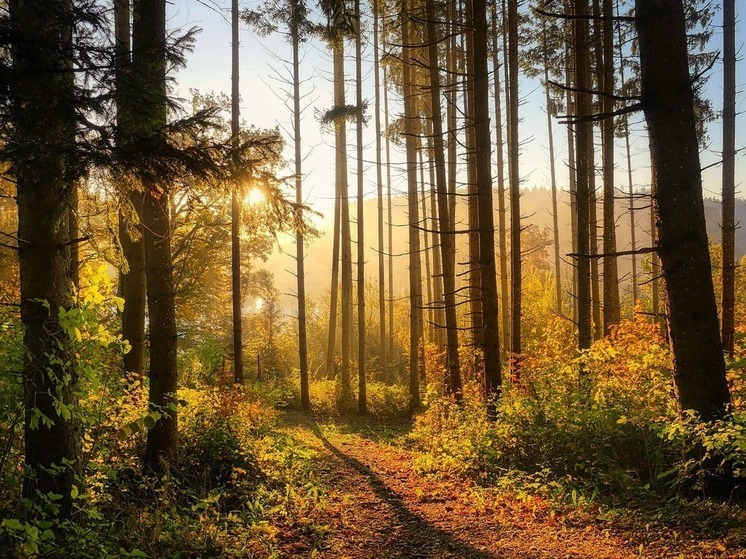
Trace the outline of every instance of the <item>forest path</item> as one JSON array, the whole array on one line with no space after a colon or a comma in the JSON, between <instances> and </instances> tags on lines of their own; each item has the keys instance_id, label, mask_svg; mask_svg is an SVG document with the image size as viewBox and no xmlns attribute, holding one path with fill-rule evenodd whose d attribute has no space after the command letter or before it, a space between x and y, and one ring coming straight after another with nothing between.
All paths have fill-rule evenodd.
<instances>
[{"instance_id":1,"label":"forest path","mask_svg":"<svg viewBox=\"0 0 746 559\"><path fill-rule=\"evenodd\" d=\"M718 553L711 555L685 534L643 533L612 528L610 524L554 513L548 501L533 497L521 499L498 497L496 491L486 490L462 479L448 476L422 476L412 468L415 454L400 443L407 427L372 424L353 419L343 422L325 422L297 412L284 412L281 429L315 453L315 470L324 484L327 498L323 522L330 528L321 552L315 552L314 558L343 559L435 559L458 558L481 559L562 559L566 558L619 559L646 557L732 557ZM281 557L309 557L308 553L298 553L286 547Z\"/></svg>"}]
</instances>

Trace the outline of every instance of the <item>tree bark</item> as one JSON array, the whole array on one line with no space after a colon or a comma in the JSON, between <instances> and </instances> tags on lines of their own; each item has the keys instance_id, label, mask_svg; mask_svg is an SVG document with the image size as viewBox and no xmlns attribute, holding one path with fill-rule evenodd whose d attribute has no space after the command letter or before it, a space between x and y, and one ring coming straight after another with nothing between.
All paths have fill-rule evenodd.
<instances>
[{"instance_id":1,"label":"tree bark","mask_svg":"<svg viewBox=\"0 0 746 559\"><path fill-rule=\"evenodd\" d=\"M736 150L735 146L736 124L736 83L735 79L736 69L735 30L735 0L723 0L723 116L722 193L722 324L721 337L723 348L733 359L734 355L735 319L735 163Z\"/></svg>"},{"instance_id":2,"label":"tree bark","mask_svg":"<svg viewBox=\"0 0 746 559\"><path fill-rule=\"evenodd\" d=\"M424 164L425 156L425 146L421 144L418 150L420 179L420 204L422 231L422 253L424 257L424 278L427 314L427 328L424 328L424 316L423 318L423 336L426 342L431 343L434 341L434 317L433 308L434 304L433 293L433 279L430 255L431 248L430 244L428 231L429 227L429 219L427 207L427 182L425 176ZM425 337L424 332L428 332Z\"/></svg>"},{"instance_id":3,"label":"tree bark","mask_svg":"<svg viewBox=\"0 0 746 559\"><path fill-rule=\"evenodd\" d=\"M301 125L300 86L300 60L299 56L300 42L300 31L298 25L298 0L291 0L291 14L290 26L292 46L293 80L293 123L295 188L296 192L295 207L296 237L296 273L297 285L299 352L301 407L305 410L310 410L310 390L309 383L307 329L305 278L305 262L303 224L303 195Z\"/></svg>"},{"instance_id":4,"label":"tree bark","mask_svg":"<svg viewBox=\"0 0 746 559\"><path fill-rule=\"evenodd\" d=\"M603 182L603 254L611 255L616 252L616 234L614 168L615 164L614 147L614 120L612 116L602 120ZM603 31L602 36L603 56L602 91L608 95L601 95L601 112L605 114L614 112L615 104L610 95L614 93L614 49L613 0L603 0ZM608 256L603 259L603 327L604 335L609 335L611 324L618 324L621 318L617 256Z\"/></svg>"},{"instance_id":5,"label":"tree bark","mask_svg":"<svg viewBox=\"0 0 746 559\"><path fill-rule=\"evenodd\" d=\"M162 460L169 460L176 453L178 436L176 403L177 379L177 338L170 238L169 194L167 185L159 184L151 177L144 179L143 217L149 329L150 362L149 371L149 407L165 414L148 432L145 459L146 466L159 470ZM133 31L133 70L143 76L149 102L141 104L139 126L144 134L160 134L167 122L166 83L166 0L135 0Z\"/></svg>"},{"instance_id":6,"label":"tree bark","mask_svg":"<svg viewBox=\"0 0 746 559\"><path fill-rule=\"evenodd\" d=\"M446 346L445 337L445 321L443 293L443 274L442 259L440 249L440 241L437 206L437 195L435 175L433 117L431 109L426 120L426 130L428 138L429 182L429 191L427 196L429 200L429 224L430 246L432 248L433 274L431 278L433 294L433 303L432 316L434 331L433 341L437 346L439 352L443 352Z\"/></svg>"},{"instance_id":7,"label":"tree bark","mask_svg":"<svg viewBox=\"0 0 746 559\"><path fill-rule=\"evenodd\" d=\"M468 205L468 241L469 255L468 264L469 298L473 359L474 378L481 378L483 373L484 347L484 340L480 258L479 209L479 195L477 187L477 153L475 125L474 56L475 41L474 36L474 0L465 0L464 23L465 64L466 72L464 79L466 154Z\"/></svg>"},{"instance_id":8,"label":"tree bark","mask_svg":"<svg viewBox=\"0 0 746 559\"><path fill-rule=\"evenodd\" d=\"M380 339L379 348L382 376L384 380L389 378L388 364L386 316L386 288L385 265L384 224L384 205L381 148L381 114L379 32L379 16L380 6L377 0L372 0L373 8L373 39L374 61L374 114L376 160L375 158L376 171L377 211L378 229L378 295L379 317L379 335Z\"/></svg>"},{"instance_id":9,"label":"tree bark","mask_svg":"<svg viewBox=\"0 0 746 559\"><path fill-rule=\"evenodd\" d=\"M578 215L577 176L575 146L576 126L571 122L567 124L568 168L571 222L571 236L572 252L578 255ZM578 264L576 260L572 268L572 289L573 321L579 325L578 300L578 291L579 283ZM575 63L568 43L566 49L566 65L565 72L567 85L571 85L574 72ZM566 92L567 115L577 115L577 109L573 94L569 87Z\"/></svg>"},{"instance_id":10,"label":"tree bark","mask_svg":"<svg viewBox=\"0 0 746 559\"><path fill-rule=\"evenodd\" d=\"M473 4L474 30L474 106L477 174L476 172L479 216L479 259L483 324L483 344L484 390L491 418L496 415L496 399L500 396L502 385L497 282L494 244L494 217L492 193L490 125L489 116L488 32L486 0L471 0Z\"/></svg>"},{"instance_id":11,"label":"tree bark","mask_svg":"<svg viewBox=\"0 0 746 559\"><path fill-rule=\"evenodd\" d=\"M365 260L364 224L363 139L363 116L359 113L356 124L356 136L357 164L356 168L357 188L357 276L358 338L358 414L367 415L366 374L366 335L365 312L365 274L364 270ZM356 72L356 102L358 110L362 111L363 104L362 87L362 45L360 0L355 0L356 25L355 48Z\"/></svg>"},{"instance_id":12,"label":"tree bark","mask_svg":"<svg viewBox=\"0 0 746 559\"><path fill-rule=\"evenodd\" d=\"M346 123L344 118L338 118L335 123L336 135L335 139L337 154L337 162L339 186L341 239L341 377L342 395L344 402L352 400L351 383L351 335L353 307L352 294L352 260L351 231L347 171L347 146ZM343 40L340 36L334 44L334 107L345 107L344 57Z\"/></svg>"},{"instance_id":13,"label":"tree bark","mask_svg":"<svg viewBox=\"0 0 746 559\"><path fill-rule=\"evenodd\" d=\"M585 119L575 124L577 161L576 168L577 255L576 260L577 264L578 348L582 351L590 347L592 334L591 327L591 267L589 258L590 226L590 178L591 170L589 155L592 144L592 124ZM573 20L573 31L575 46L575 61L576 115L582 117L590 114L591 109L590 88L590 48L587 16L589 15L587 0L574 0L575 15L578 19Z\"/></svg>"},{"instance_id":14,"label":"tree bark","mask_svg":"<svg viewBox=\"0 0 746 559\"><path fill-rule=\"evenodd\" d=\"M404 0L402 8L402 53L403 73L402 82L403 92L407 182L408 188L409 250L410 323L409 356L409 407L412 414L421 407L419 380L420 357L419 352L420 348L422 324L422 294L418 196L416 146L417 141L415 128L416 110L414 106L414 95L412 89L412 47L410 43L410 25L408 9L409 2Z\"/></svg>"},{"instance_id":15,"label":"tree bark","mask_svg":"<svg viewBox=\"0 0 746 559\"><path fill-rule=\"evenodd\" d=\"M636 0L636 25L639 36L642 104L648 126L653 179L653 198L658 236L657 246L665 282L668 325L673 361L673 375L678 402L682 410L696 410L704 420L723 417L731 400L726 378L712 278L705 221L693 94L689 72L684 10L681 0Z\"/></svg>"},{"instance_id":16,"label":"tree bark","mask_svg":"<svg viewBox=\"0 0 746 559\"><path fill-rule=\"evenodd\" d=\"M440 74L437 64L431 62L437 60L437 46L440 39L437 31L434 0L426 0L427 40L431 63L429 67L430 87L430 98L432 110L432 136L434 156L433 163L435 167L435 187L437 194L439 241L443 278L443 302L445 317L447 356L447 375L445 381L446 390L458 400L462 399L462 385L459 353L458 348L458 331L455 294L455 236L453 232L454 227L451 217L446 170L445 150L443 137Z\"/></svg>"},{"instance_id":17,"label":"tree bark","mask_svg":"<svg viewBox=\"0 0 746 559\"><path fill-rule=\"evenodd\" d=\"M589 254L593 255L598 254L598 218L597 214L598 204L596 193L595 139L594 135L593 124L589 128L589 140L587 145L588 177L588 190L589 198L588 202L589 212ZM590 263L592 319L593 327L592 331L594 340L602 339L603 334L602 304L600 283L599 263L597 258L591 258ZM593 112L593 101L589 100L589 110ZM589 76L589 88L592 88L592 80ZM590 76L591 70L589 66L588 75Z\"/></svg>"},{"instance_id":18,"label":"tree bark","mask_svg":"<svg viewBox=\"0 0 746 559\"><path fill-rule=\"evenodd\" d=\"M519 139L518 128L519 117L518 60L518 15L517 0L508 0L507 12L508 22L508 63L509 81L507 85L509 90L508 101L508 152L509 168L511 232L510 236L511 250L511 352L512 375L518 375L518 360L522 352L521 334L522 288L521 220L520 195Z\"/></svg>"},{"instance_id":19,"label":"tree bark","mask_svg":"<svg viewBox=\"0 0 746 559\"><path fill-rule=\"evenodd\" d=\"M71 308L72 265L70 227L73 192L75 185L74 155L75 95L70 56L73 51L73 14L70 0L57 0L42 4L11 0L8 5L10 27L14 40L11 50L14 78L11 83L11 114L14 148L12 167L17 189L18 221L19 253L21 299L21 319L24 329L24 354L23 375L25 464L31 474L24 477L23 495L35 503L40 503L40 496L52 493L61 494L60 517L68 517L72 508L71 490L81 477L81 430L76 408L78 381L74 352L66 332L59 332L58 313ZM48 417L50 422L43 421L38 414Z\"/></svg>"},{"instance_id":20,"label":"tree bark","mask_svg":"<svg viewBox=\"0 0 746 559\"><path fill-rule=\"evenodd\" d=\"M325 369L327 379L332 380L336 375L336 338L339 292L340 235L341 199L341 188L339 155L338 151L335 155L335 196L333 226L333 239L330 293L330 303L327 345Z\"/></svg>"},{"instance_id":21,"label":"tree bark","mask_svg":"<svg viewBox=\"0 0 746 559\"><path fill-rule=\"evenodd\" d=\"M123 197L130 206L119 210L119 239L123 255L127 265L127 271L120 273L120 290L124 303L122 314L122 337L129 342L131 349L123 358L125 374L135 380L143 378L145 370L145 319L146 291L144 237L142 222L143 193L125 180ZM131 140L132 125L135 119L132 94L128 89L129 85L128 74L131 70L131 53L130 11L131 5L129 0L116 0L115 5L116 75L116 98L117 120L116 138L118 146Z\"/></svg>"},{"instance_id":22,"label":"tree bark","mask_svg":"<svg viewBox=\"0 0 746 559\"><path fill-rule=\"evenodd\" d=\"M446 43L447 69L446 89L445 93L446 103L447 137L447 155L449 218L451 225L455 227L455 219L457 200L457 156L458 138L457 101L458 85L457 62L457 39L459 24L457 20L456 0L451 0L448 5L449 37Z\"/></svg>"},{"instance_id":23,"label":"tree bark","mask_svg":"<svg viewBox=\"0 0 746 559\"><path fill-rule=\"evenodd\" d=\"M493 61L496 141L497 175L498 215L500 297L501 301L501 328L503 353L510 348L510 289L508 271L508 259L505 186L505 176L503 126L500 74L500 67L498 51L498 41L500 34L498 29L497 0L492 5L492 15Z\"/></svg>"},{"instance_id":24,"label":"tree bark","mask_svg":"<svg viewBox=\"0 0 746 559\"><path fill-rule=\"evenodd\" d=\"M384 124L386 131L385 141L386 163L387 203L387 236L388 258L388 283L389 287L388 310L388 353L393 362L394 350L394 294L393 271L393 221L392 198L391 163L390 140L388 133L389 123L388 92L388 75L386 65L383 69ZM392 379L391 370L384 380L386 383L390 383ZM386 42L384 32L384 51Z\"/></svg>"},{"instance_id":25,"label":"tree bark","mask_svg":"<svg viewBox=\"0 0 746 559\"><path fill-rule=\"evenodd\" d=\"M551 189L552 209L554 241L554 254L556 301L556 310L558 315L562 316L562 293L559 224L557 192L556 175L554 153L554 142L552 120L552 101L550 95L549 73L547 47L546 32L546 23L542 28L542 36L544 55L543 65L544 71L545 96L547 120L547 129L549 152Z\"/></svg>"},{"instance_id":26,"label":"tree bark","mask_svg":"<svg viewBox=\"0 0 746 559\"><path fill-rule=\"evenodd\" d=\"M231 200L231 266L232 288L232 322L234 369L234 383L242 385L244 382L243 346L242 333L241 263L240 227L241 215L241 200L238 184L233 184ZM239 101L239 13L238 0L232 0L232 72L231 119L231 132L235 149L239 144L239 118L240 114ZM234 164L238 162L235 158Z\"/></svg>"}]
</instances>

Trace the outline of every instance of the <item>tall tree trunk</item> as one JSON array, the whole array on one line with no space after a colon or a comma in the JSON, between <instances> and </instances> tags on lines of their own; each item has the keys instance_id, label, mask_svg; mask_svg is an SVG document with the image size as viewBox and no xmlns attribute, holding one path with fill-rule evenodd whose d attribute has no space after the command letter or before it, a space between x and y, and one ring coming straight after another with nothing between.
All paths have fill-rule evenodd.
<instances>
[{"instance_id":1,"label":"tall tree trunk","mask_svg":"<svg viewBox=\"0 0 746 559\"><path fill-rule=\"evenodd\" d=\"M24 477L23 495L37 504L48 492L61 495L59 516L66 517L71 513L72 503L70 492L81 476L81 433L77 407L78 376L73 351L66 339L67 332L59 332L58 313L71 307L72 271L70 225L75 179L74 158L75 94L72 72L73 18L71 2L67 0L33 3L11 0L8 5L13 43L11 50L14 77L11 83L11 115L15 147L12 167L17 189L18 221L19 253L21 300L21 319L24 329L24 361L23 368L25 464L30 474ZM39 420L39 412L51 420L51 425Z\"/></svg>"},{"instance_id":2,"label":"tall tree trunk","mask_svg":"<svg viewBox=\"0 0 746 559\"><path fill-rule=\"evenodd\" d=\"M390 140L388 133L389 123L388 92L388 78L386 65L383 69L384 109L385 127L386 132L385 141L386 163L387 203L387 236L388 258L388 283L389 287L388 308L388 346L389 350L388 354L393 360L394 352L394 294L393 271L393 221L392 198L391 163ZM392 375L390 370L388 376L384 378L385 383L390 383L392 379ZM384 51L385 49L385 33L384 35Z\"/></svg>"},{"instance_id":3,"label":"tall tree trunk","mask_svg":"<svg viewBox=\"0 0 746 559\"><path fill-rule=\"evenodd\" d=\"M591 90L600 90L603 86L602 78L603 54L601 43L600 0L591 0L592 9L591 13L593 26L590 30L590 46L592 59L588 74L588 78ZM596 178L597 172L595 142L595 123L591 127L591 132L588 157L590 170L589 181L590 203L590 254L595 255L599 253L598 198ZM600 340L604 334L603 307L599 259L594 257L590 260L591 270L591 286L593 329L594 340ZM590 104L592 113L598 109L591 96Z\"/></svg>"},{"instance_id":4,"label":"tall tree trunk","mask_svg":"<svg viewBox=\"0 0 746 559\"><path fill-rule=\"evenodd\" d=\"M426 27L428 48L431 62L429 69L430 87L430 99L432 110L432 133L435 173L435 186L437 194L439 241L442 266L443 292L443 301L445 317L447 356L447 376L445 380L446 390L458 400L462 399L462 387L458 341L458 331L455 294L456 289L455 278L455 242L454 227L451 217L447 179L442 118L440 74L437 64L433 64L432 61L437 61L437 46L440 40L437 30L434 0L426 0Z\"/></svg>"},{"instance_id":5,"label":"tall tree trunk","mask_svg":"<svg viewBox=\"0 0 746 559\"><path fill-rule=\"evenodd\" d=\"M402 8L402 51L403 72L402 83L403 91L407 181L408 189L409 251L410 320L409 361L409 375L410 411L413 412L420 408L419 367L420 333L422 329L422 293L419 224L418 191L417 185L416 136L415 123L416 113L412 83L412 47L410 41L410 25L408 9L409 2L404 0Z\"/></svg>"},{"instance_id":6,"label":"tall tree trunk","mask_svg":"<svg viewBox=\"0 0 746 559\"><path fill-rule=\"evenodd\" d=\"M498 49L498 40L500 35L498 26L497 1L493 1L492 6L492 37L493 41L492 58L494 78L494 91L496 138L498 213L500 297L501 301L501 330L503 351L507 351L510 347L510 315L509 311L510 291L508 272L508 259L505 184L503 125L501 96L500 67Z\"/></svg>"},{"instance_id":7,"label":"tall tree trunk","mask_svg":"<svg viewBox=\"0 0 746 559\"><path fill-rule=\"evenodd\" d=\"M694 108L694 99L689 72L684 10L681 0L636 0L636 24L639 37L642 103L648 127L653 178L653 197L658 235L657 245L665 281L669 332L673 361L673 375L677 397L681 409L695 410L703 419L719 419L726 413L730 398L726 377L708 249Z\"/></svg>"},{"instance_id":8,"label":"tall tree trunk","mask_svg":"<svg viewBox=\"0 0 746 559\"><path fill-rule=\"evenodd\" d=\"M577 154L576 173L577 249L577 266L578 346L581 351L589 348L591 344L591 268L589 256L591 227L590 218L590 178L592 170L589 158L592 144L592 125L585 117L589 116L591 111L591 96L587 92L591 89L590 70L590 52L588 22L589 13L587 0L574 0L575 14L577 19L573 20L573 31L575 47L575 60L576 116L580 119L575 125Z\"/></svg>"},{"instance_id":9,"label":"tall tree trunk","mask_svg":"<svg viewBox=\"0 0 746 559\"><path fill-rule=\"evenodd\" d=\"M458 136L457 103L458 85L457 44L458 26L456 5L459 0L450 0L448 4L449 37L446 42L447 70L446 89L445 93L446 100L447 142L448 185L449 219L451 225L455 228L455 219L457 200L457 152ZM454 251L456 250L454 242Z\"/></svg>"},{"instance_id":10,"label":"tall tree trunk","mask_svg":"<svg viewBox=\"0 0 746 559\"><path fill-rule=\"evenodd\" d=\"M486 0L471 0L473 4L474 30L474 106L477 176L477 188L479 215L480 269L482 309L483 313L484 389L491 416L496 414L496 399L501 394L502 381L499 327L498 298L494 242L494 218L492 192L490 127L489 117L488 33Z\"/></svg>"},{"instance_id":11,"label":"tall tree trunk","mask_svg":"<svg viewBox=\"0 0 746 559\"><path fill-rule=\"evenodd\" d=\"M358 414L367 415L366 376L365 368L366 362L365 352L366 340L365 317L365 275L364 271L365 257L364 224L363 139L363 122L362 113L357 117L356 134L357 164L356 168L357 188L357 287L358 327ZM356 26L355 54L356 66L356 104L359 111L363 109L362 84L362 44L360 0L355 0Z\"/></svg>"},{"instance_id":12,"label":"tall tree trunk","mask_svg":"<svg viewBox=\"0 0 746 559\"><path fill-rule=\"evenodd\" d=\"M735 171L736 97L735 6L735 0L723 0L723 131L722 196L722 330L721 336L723 348L733 359L734 353L735 293Z\"/></svg>"},{"instance_id":13,"label":"tall tree trunk","mask_svg":"<svg viewBox=\"0 0 746 559\"><path fill-rule=\"evenodd\" d=\"M591 123L587 151L587 158L589 170L588 180L589 190L589 228L590 232L589 243L589 254L594 255L598 254L598 218L597 214L598 204L596 193L595 141L593 127ZM599 265L598 258L590 258L590 265L593 335L595 340L601 339L603 335L602 306L600 283ZM591 78L589 80L589 88L593 88ZM593 109L592 101L589 101L591 113ZM589 76L591 71L589 67Z\"/></svg>"},{"instance_id":14,"label":"tall tree trunk","mask_svg":"<svg viewBox=\"0 0 746 559\"><path fill-rule=\"evenodd\" d=\"M352 260L351 231L348 188L346 123L344 118L338 118L335 123L336 135L337 164L339 171L339 188L341 228L341 356L341 374L342 396L346 404L352 399L351 386L351 334L353 309L352 292ZM343 40L341 37L336 40L334 47L334 105L339 108L345 106L344 58Z\"/></svg>"},{"instance_id":15,"label":"tall tree trunk","mask_svg":"<svg viewBox=\"0 0 746 559\"><path fill-rule=\"evenodd\" d=\"M634 319L634 309L637 304L639 296L637 258L635 252L637 248L637 229L635 213L635 203L632 174L632 164L630 140L628 121L626 117L624 119L624 130L627 170L629 206L630 224L630 248L632 252L631 263L632 304L632 316Z\"/></svg>"},{"instance_id":16,"label":"tall tree trunk","mask_svg":"<svg viewBox=\"0 0 746 559\"><path fill-rule=\"evenodd\" d=\"M577 184L577 176L575 146L576 126L570 121L567 126L568 163L567 161L569 185L571 222L571 237L572 253L579 254L578 243L579 235L578 231ZM573 320L577 325L579 323L578 302L578 265L576 260L572 268L572 290ZM575 64L569 43L565 47L565 58L566 64L565 71L566 81L568 85L572 82ZM566 93L567 114L571 116L577 114L577 109L573 94L568 86ZM572 33L574 35L574 26Z\"/></svg>"},{"instance_id":17,"label":"tall tree trunk","mask_svg":"<svg viewBox=\"0 0 746 559\"><path fill-rule=\"evenodd\" d=\"M310 410L310 399L308 358L305 275L305 264L303 220L302 159L300 89L300 60L299 56L300 42L300 33L298 25L298 0L291 0L291 24L290 28L292 44L293 82L293 124L295 185L296 195L295 204L296 240L296 269L297 283L299 354L300 376L301 406L304 410Z\"/></svg>"},{"instance_id":18,"label":"tall tree trunk","mask_svg":"<svg viewBox=\"0 0 746 559\"><path fill-rule=\"evenodd\" d=\"M434 325L434 342L437 346L439 352L444 351L446 346L445 337L445 318L443 306L443 271L439 237L439 228L437 216L437 195L435 173L435 156L433 132L433 115L431 109L426 122L426 131L428 139L429 177L429 213L430 245L432 249L433 273L431 278L433 293L433 308L432 317Z\"/></svg>"},{"instance_id":19,"label":"tall tree trunk","mask_svg":"<svg viewBox=\"0 0 746 559\"><path fill-rule=\"evenodd\" d=\"M637 248L637 227L635 213L636 213L634 195L634 191L632 173L632 163L628 115L623 115L623 131L625 142L625 151L627 167L627 172L630 224L630 248L632 252L631 259L631 274L632 300L631 317L635 318L635 309L639 296L639 287L637 263L637 256L635 252ZM617 32L617 45L620 63L619 63L621 87L624 87L625 82L624 63L623 40L621 26L619 26ZM620 7L617 3L617 16ZM653 242L651 236L651 247Z\"/></svg>"},{"instance_id":20,"label":"tall tree trunk","mask_svg":"<svg viewBox=\"0 0 746 559\"><path fill-rule=\"evenodd\" d=\"M375 131L377 207L378 235L378 290L380 353L382 376L384 380L389 378L388 363L386 317L386 297L384 227L384 205L381 148L381 114L379 32L380 5L377 0L372 0L373 12L374 87L374 117Z\"/></svg>"},{"instance_id":21,"label":"tall tree trunk","mask_svg":"<svg viewBox=\"0 0 746 559\"><path fill-rule=\"evenodd\" d=\"M142 223L143 194L125 179L123 187L127 190L123 195L129 206L121 208L119 212L119 239L124 259L127 263L126 272L120 273L120 291L124 302L122 314L122 337L128 341L131 349L123 358L125 374L134 379L141 379L144 375L146 286L145 269L144 234ZM131 50L130 11L131 5L129 0L116 0L114 13L115 21L116 58L116 95L117 123L116 137L118 146L130 140L133 123L135 118L132 95L128 91L132 49Z\"/></svg>"},{"instance_id":22,"label":"tall tree trunk","mask_svg":"<svg viewBox=\"0 0 746 559\"><path fill-rule=\"evenodd\" d=\"M507 10L508 24L508 64L509 80L507 86L509 91L508 98L508 150L510 191L511 249L511 347L513 374L517 374L519 356L522 352L521 336L522 282L521 225L520 192L519 139L518 129L519 117L518 111L519 103L518 76L518 15L517 0L508 0Z\"/></svg>"},{"instance_id":23,"label":"tall tree trunk","mask_svg":"<svg viewBox=\"0 0 746 559\"><path fill-rule=\"evenodd\" d=\"M151 410L161 411L164 415L148 432L145 459L146 466L158 469L162 460L171 458L176 453L178 432L176 406L177 376L177 338L174 295L168 187L150 177L144 180L143 224L145 233L145 263L149 325L150 366L149 371L149 399ZM133 69L143 75L149 103L141 105L141 128L145 134L161 134L167 121L166 84L166 11L165 0L136 0L134 5L133 44Z\"/></svg>"},{"instance_id":24,"label":"tall tree trunk","mask_svg":"<svg viewBox=\"0 0 746 559\"><path fill-rule=\"evenodd\" d=\"M231 255L232 301L233 348L234 362L234 383L243 385L244 381L243 346L242 333L241 265L240 225L241 217L241 202L239 186L235 183L232 187L231 206ZM232 0L232 72L231 119L231 131L235 149L240 143L239 135L240 131L239 124L240 109L239 104L239 15L238 0Z\"/></svg>"},{"instance_id":25,"label":"tall tree trunk","mask_svg":"<svg viewBox=\"0 0 746 559\"><path fill-rule=\"evenodd\" d=\"M424 316L423 319L423 335L426 330L427 336L423 340L429 343L434 342L434 318L433 279L430 255L430 251L431 247L429 242L427 201L426 197L427 189L424 167L425 151L422 142L418 150L420 178L420 204L422 231L422 253L424 257L425 269L424 279L427 311L427 328L424 328Z\"/></svg>"},{"instance_id":26,"label":"tall tree trunk","mask_svg":"<svg viewBox=\"0 0 746 559\"><path fill-rule=\"evenodd\" d=\"M542 36L544 55L543 63L544 71L545 96L547 119L547 130L549 151L553 225L554 239L554 255L556 294L556 308L558 315L562 316L562 297L561 264L558 208L556 175L554 153L554 142L552 121L553 113L550 92L549 74L546 33L546 24L543 24L542 31Z\"/></svg>"},{"instance_id":27,"label":"tall tree trunk","mask_svg":"<svg viewBox=\"0 0 746 559\"><path fill-rule=\"evenodd\" d=\"M330 308L325 369L327 379L332 380L336 374L336 336L338 309L340 252L341 206L340 154L336 152L335 157L335 196L333 226L333 238L331 280L330 291Z\"/></svg>"},{"instance_id":28,"label":"tall tree trunk","mask_svg":"<svg viewBox=\"0 0 746 559\"><path fill-rule=\"evenodd\" d=\"M602 120L603 182L603 251L607 256L603 260L603 333L608 336L611 324L618 324L621 318L618 278L617 257L612 255L616 252L616 231L614 169L615 162L614 151L614 118L610 116ZM601 95L601 113L611 114L616 106L611 96L614 92L614 40L613 17L613 0L603 0L603 31L602 35L603 59L602 88L605 95Z\"/></svg>"},{"instance_id":29,"label":"tall tree trunk","mask_svg":"<svg viewBox=\"0 0 746 559\"><path fill-rule=\"evenodd\" d=\"M480 378L483 372L484 344L483 316L481 284L479 217L479 195L477 187L477 153L475 127L474 56L474 0L465 0L464 28L465 62L466 71L464 83L466 150L466 158L468 189L468 241L469 255L468 264L469 298L474 372L475 378Z\"/></svg>"},{"instance_id":30,"label":"tall tree trunk","mask_svg":"<svg viewBox=\"0 0 746 559\"><path fill-rule=\"evenodd\" d=\"M665 317L662 315L660 307L660 284L661 272L659 259L657 254L651 253L650 267L651 269L651 295L652 317L653 323L658 325L661 336L666 336L666 330ZM649 213L649 219L651 246L655 246L657 240L656 221L656 217L653 186L651 184L651 201Z\"/></svg>"}]
</instances>

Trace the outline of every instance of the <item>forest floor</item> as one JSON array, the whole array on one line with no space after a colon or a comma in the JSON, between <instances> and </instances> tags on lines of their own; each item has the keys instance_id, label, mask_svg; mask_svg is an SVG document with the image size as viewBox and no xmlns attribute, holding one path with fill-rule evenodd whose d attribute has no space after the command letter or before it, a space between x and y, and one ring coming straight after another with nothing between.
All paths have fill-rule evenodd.
<instances>
[{"instance_id":1,"label":"forest floor","mask_svg":"<svg viewBox=\"0 0 746 559\"><path fill-rule=\"evenodd\" d=\"M706 505L680 508L672 515L662 503L650 503L644 510L612 509L601 506L563 506L550 500L500 489L480 487L471 481L446 475L424 476L412 466L417 452L406 447L407 424L372 423L357 419L332 421L292 412L283 412L280 428L312 453L325 498L314 522L324 526L321 540L289 530L278 541L280 557L306 557L336 559L435 559L458 558L487 559L554 559L577 558L597 559L658 558L746 558L746 525L732 521L724 522L715 508L712 515Z\"/></svg>"}]
</instances>

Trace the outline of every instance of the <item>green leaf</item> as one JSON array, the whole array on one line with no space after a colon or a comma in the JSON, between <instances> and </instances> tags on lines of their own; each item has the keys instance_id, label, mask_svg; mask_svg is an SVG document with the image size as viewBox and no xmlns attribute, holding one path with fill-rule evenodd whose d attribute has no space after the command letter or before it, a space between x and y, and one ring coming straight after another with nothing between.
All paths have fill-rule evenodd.
<instances>
[{"instance_id":1,"label":"green leaf","mask_svg":"<svg viewBox=\"0 0 746 559\"><path fill-rule=\"evenodd\" d=\"M2 524L3 527L12 530L20 531L24 529L23 524L19 520L14 518L8 519L3 519Z\"/></svg>"},{"instance_id":2,"label":"green leaf","mask_svg":"<svg viewBox=\"0 0 746 559\"><path fill-rule=\"evenodd\" d=\"M79 494L79 490L77 486L75 485L73 485L70 493L72 499L76 499L77 498Z\"/></svg>"},{"instance_id":3,"label":"green leaf","mask_svg":"<svg viewBox=\"0 0 746 559\"><path fill-rule=\"evenodd\" d=\"M54 540L54 533L51 529L47 529L43 531L41 535L41 539L44 541L50 541Z\"/></svg>"},{"instance_id":4,"label":"green leaf","mask_svg":"<svg viewBox=\"0 0 746 559\"><path fill-rule=\"evenodd\" d=\"M63 420L68 421L71 419L71 414L70 410L68 406L61 403L59 405L59 414L62 418Z\"/></svg>"},{"instance_id":5,"label":"green leaf","mask_svg":"<svg viewBox=\"0 0 746 559\"><path fill-rule=\"evenodd\" d=\"M117 435L118 440L122 441L123 442L131 435L131 431L128 426L124 426L118 431L116 437Z\"/></svg>"}]
</instances>

